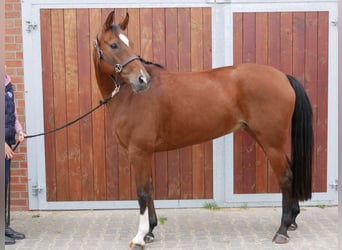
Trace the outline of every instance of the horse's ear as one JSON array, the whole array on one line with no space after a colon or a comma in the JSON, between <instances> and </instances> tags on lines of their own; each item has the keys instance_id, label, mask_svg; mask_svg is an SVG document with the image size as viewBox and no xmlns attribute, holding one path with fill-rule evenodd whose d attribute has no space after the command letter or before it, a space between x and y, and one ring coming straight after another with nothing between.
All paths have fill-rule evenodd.
<instances>
[{"instance_id":1,"label":"horse's ear","mask_svg":"<svg viewBox=\"0 0 342 250\"><path fill-rule=\"evenodd\" d=\"M115 10L114 10L112 11L111 11L108 15L106 20L104 24L104 30L106 30L110 28L112 26L114 19Z\"/></svg>"},{"instance_id":2,"label":"horse's ear","mask_svg":"<svg viewBox=\"0 0 342 250\"><path fill-rule=\"evenodd\" d=\"M129 20L129 15L127 11L125 18L119 23L120 28L123 30L125 30L127 28Z\"/></svg>"}]
</instances>

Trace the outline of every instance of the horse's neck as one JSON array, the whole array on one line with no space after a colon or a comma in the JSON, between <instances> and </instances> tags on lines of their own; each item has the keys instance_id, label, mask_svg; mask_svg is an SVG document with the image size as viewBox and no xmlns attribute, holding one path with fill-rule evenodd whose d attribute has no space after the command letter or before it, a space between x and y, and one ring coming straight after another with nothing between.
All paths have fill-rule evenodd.
<instances>
[{"instance_id":1,"label":"horse's neck","mask_svg":"<svg viewBox=\"0 0 342 250\"><path fill-rule=\"evenodd\" d=\"M152 77L157 76L162 72L164 71L165 73L166 69L165 68L161 68L157 66L152 64L147 64L149 65L144 65L145 68L150 75Z\"/></svg>"},{"instance_id":2,"label":"horse's neck","mask_svg":"<svg viewBox=\"0 0 342 250\"><path fill-rule=\"evenodd\" d=\"M101 75L97 77L98 86L103 97L105 98L110 94L111 94L115 87L115 86L113 82L108 75Z\"/></svg>"}]
</instances>

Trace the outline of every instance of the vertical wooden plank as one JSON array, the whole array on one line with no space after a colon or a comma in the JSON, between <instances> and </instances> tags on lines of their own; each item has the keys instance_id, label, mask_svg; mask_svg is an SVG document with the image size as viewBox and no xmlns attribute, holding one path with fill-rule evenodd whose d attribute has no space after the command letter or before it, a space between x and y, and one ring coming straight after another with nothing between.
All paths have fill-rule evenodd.
<instances>
[{"instance_id":1,"label":"vertical wooden plank","mask_svg":"<svg viewBox=\"0 0 342 250\"><path fill-rule=\"evenodd\" d=\"M111 121L111 117L107 107L104 108L105 132L105 149L106 147L105 155L106 169L107 191L107 200L119 200L121 196L120 197L119 178L120 178L119 171L120 166L119 163L119 159L118 146L116 142L114 134L111 126L112 122ZM101 25L104 23L108 15L112 9L101 9ZM129 187L123 190L130 190L130 185ZM101 26L98 27L101 29Z\"/></svg>"},{"instance_id":2,"label":"vertical wooden plank","mask_svg":"<svg viewBox=\"0 0 342 250\"><path fill-rule=\"evenodd\" d=\"M318 17L317 12L307 12L306 15L305 27L306 31L305 44L306 48L305 61L305 86L306 90L311 102L313 110L313 120L314 134L314 138L316 138L317 109L317 70L318 72L317 63L317 50L318 46L317 42L318 34L317 30L318 26L318 21L317 23ZM316 157L314 157L313 162L313 179L316 180L317 176L316 165ZM316 191L317 187L316 181L313 181L313 190ZM314 152L316 152L317 146L315 142L314 147Z\"/></svg>"},{"instance_id":3,"label":"vertical wooden plank","mask_svg":"<svg viewBox=\"0 0 342 250\"><path fill-rule=\"evenodd\" d=\"M170 70L179 71L178 64L179 66L178 55L178 42L181 37L178 37L178 27L177 22L178 16L178 12L176 8L169 8L165 10L165 28L167 37L165 46L167 50L166 57L166 67ZM167 179L168 187L168 198L173 199L180 199L180 161L179 150L173 150L167 152L167 163L168 181Z\"/></svg>"},{"instance_id":4,"label":"vertical wooden plank","mask_svg":"<svg viewBox=\"0 0 342 250\"><path fill-rule=\"evenodd\" d=\"M168 151L167 154L167 159L168 179L168 199L180 199L180 160L179 151L178 149L176 150Z\"/></svg>"},{"instance_id":5,"label":"vertical wooden plank","mask_svg":"<svg viewBox=\"0 0 342 250\"><path fill-rule=\"evenodd\" d=\"M190 15L190 9L188 8L182 8L178 9L178 34L179 66L179 71L182 72L187 72L191 71L191 39L190 34L191 36Z\"/></svg>"},{"instance_id":6,"label":"vertical wooden plank","mask_svg":"<svg viewBox=\"0 0 342 250\"><path fill-rule=\"evenodd\" d=\"M203 23L202 21L203 29L203 34L202 38L203 42L203 70L208 70L212 68L212 38L211 40L212 35L212 31L211 12L211 8L204 8L202 9L203 13Z\"/></svg>"},{"instance_id":7,"label":"vertical wooden plank","mask_svg":"<svg viewBox=\"0 0 342 250\"><path fill-rule=\"evenodd\" d=\"M242 131L236 131L234 134L234 179L233 177L234 183L234 194L242 194L243 176L242 166L243 162L242 139L243 133ZM243 27L243 13L234 13L233 17L234 41L234 64L238 64L242 63L242 55L243 51L242 47L243 41L243 37L242 33Z\"/></svg>"},{"instance_id":8,"label":"vertical wooden plank","mask_svg":"<svg viewBox=\"0 0 342 250\"><path fill-rule=\"evenodd\" d=\"M107 200L119 200L120 198L119 178L120 178L119 172L119 168L124 167L119 164L119 159L118 148L113 131L112 131L110 115L107 107L104 108L105 116L104 115L105 123L105 149L106 147L105 156L106 165L107 191ZM130 185L129 187L124 190L130 190Z\"/></svg>"},{"instance_id":9,"label":"vertical wooden plank","mask_svg":"<svg viewBox=\"0 0 342 250\"><path fill-rule=\"evenodd\" d=\"M117 153L118 159L118 179L119 199L122 200L136 199L135 176L134 172L129 163L127 154L125 150L118 145L118 155ZM115 23L117 24L125 17L127 10L118 8L115 11ZM130 27L130 32L134 32L131 22L128 27ZM114 132L110 131L112 137L114 137ZM106 121L110 122L110 116ZM130 22L134 19L130 17ZM135 28L136 30L140 28L136 27ZM128 36L128 30L127 33Z\"/></svg>"},{"instance_id":10,"label":"vertical wooden plank","mask_svg":"<svg viewBox=\"0 0 342 250\"><path fill-rule=\"evenodd\" d=\"M256 38L256 32L255 13L244 13L243 16L243 55L242 53L244 63L255 63L256 53L255 54Z\"/></svg>"},{"instance_id":11,"label":"vertical wooden plank","mask_svg":"<svg viewBox=\"0 0 342 250\"><path fill-rule=\"evenodd\" d=\"M78 62L79 67L78 76L81 86L79 89L80 114L84 114L92 108L91 99L92 101L90 77L90 64L89 57L90 53L89 48L89 22L88 9L76 9L77 17L77 26ZM92 147L93 143L92 136L92 123L91 116L87 116L80 121L80 131L81 157L82 179L82 200L94 200L94 170L93 151Z\"/></svg>"},{"instance_id":12,"label":"vertical wooden plank","mask_svg":"<svg viewBox=\"0 0 342 250\"><path fill-rule=\"evenodd\" d=\"M285 73L285 74L289 74L291 75L294 73L292 72L293 66L293 13L291 12L282 12L281 15L281 25L280 29L281 35L281 71ZM287 155L291 155L291 145L290 130L288 133L288 139L286 143L286 149Z\"/></svg>"},{"instance_id":13,"label":"vertical wooden plank","mask_svg":"<svg viewBox=\"0 0 342 250\"><path fill-rule=\"evenodd\" d=\"M268 13L264 12L265 13L256 13L255 16L256 41L255 44L255 62L258 64L267 64L268 52Z\"/></svg>"},{"instance_id":14,"label":"vertical wooden plank","mask_svg":"<svg viewBox=\"0 0 342 250\"><path fill-rule=\"evenodd\" d=\"M154 61L155 62L157 62L163 65L165 65L166 61L166 41L165 37L166 33L165 20L165 9L159 8L154 8L156 9L152 9L152 18L153 22L152 31L152 38L153 44L152 48L153 54L153 58L150 59Z\"/></svg>"},{"instance_id":15,"label":"vertical wooden plank","mask_svg":"<svg viewBox=\"0 0 342 250\"><path fill-rule=\"evenodd\" d=\"M204 179L205 177L204 184L204 197L202 198L211 199L213 198L213 148L212 141L211 141L204 143Z\"/></svg>"},{"instance_id":16,"label":"vertical wooden plank","mask_svg":"<svg viewBox=\"0 0 342 250\"><path fill-rule=\"evenodd\" d=\"M142 57L147 59L148 60L153 58L152 39L152 34L153 28L152 30L153 25L152 14L152 9L144 8L140 10L140 32L141 38L140 36L141 55Z\"/></svg>"},{"instance_id":17,"label":"vertical wooden plank","mask_svg":"<svg viewBox=\"0 0 342 250\"><path fill-rule=\"evenodd\" d=\"M190 12L191 16L190 15L191 27L190 33L191 35L191 67L192 71L199 71L203 70L203 64L204 66L203 59L203 24L202 9L200 8L191 8Z\"/></svg>"},{"instance_id":18,"label":"vertical wooden plank","mask_svg":"<svg viewBox=\"0 0 342 250\"><path fill-rule=\"evenodd\" d=\"M212 31L211 12L211 8L202 8L203 14L203 19L202 23L203 27L203 34L202 38L203 42L203 70L207 70L212 68L212 41L211 37ZM213 148L212 141L204 143L204 179L204 198L209 199L213 198Z\"/></svg>"},{"instance_id":19,"label":"vertical wooden plank","mask_svg":"<svg viewBox=\"0 0 342 250\"><path fill-rule=\"evenodd\" d=\"M179 150L180 160L180 179L181 191L180 198L183 199L191 199L193 196L193 181L192 174L193 176L192 166L192 156L191 158L192 152L192 147L188 146Z\"/></svg>"},{"instance_id":20,"label":"vertical wooden plank","mask_svg":"<svg viewBox=\"0 0 342 250\"><path fill-rule=\"evenodd\" d=\"M243 22L242 24L243 18L243 13L234 13L233 16L233 33L234 33L233 37L234 55L233 54L234 60L233 58L234 62L235 65L243 63L242 62L242 54L243 50L242 48L243 34L242 36L243 28Z\"/></svg>"},{"instance_id":21,"label":"vertical wooden plank","mask_svg":"<svg viewBox=\"0 0 342 250\"><path fill-rule=\"evenodd\" d=\"M154 193L155 191L155 199L167 199L168 197L168 186L167 182L168 178L167 163L167 153L165 152L159 152L155 154L154 165L155 163L155 188Z\"/></svg>"},{"instance_id":22,"label":"vertical wooden plank","mask_svg":"<svg viewBox=\"0 0 342 250\"><path fill-rule=\"evenodd\" d=\"M166 68L171 71L178 71L179 69L178 55L179 51L178 46L178 38L177 34L178 32L177 21L176 23L177 17L177 9L171 8L167 8L169 9L165 9L165 15L166 43Z\"/></svg>"},{"instance_id":23,"label":"vertical wooden plank","mask_svg":"<svg viewBox=\"0 0 342 250\"><path fill-rule=\"evenodd\" d=\"M203 70L203 43L202 39L203 35L203 22L202 9L198 8L191 8L190 13L190 19L191 25L190 29L191 39L191 71L199 71ZM192 151L193 173L193 198L197 199L204 197L204 165L205 161L204 148L203 144L192 145Z\"/></svg>"},{"instance_id":24,"label":"vertical wooden plank","mask_svg":"<svg viewBox=\"0 0 342 250\"><path fill-rule=\"evenodd\" d=\"M292 47L293 35L292 26L293 28L292 21L292 12L282 12L281 15L281 20L280 35L281 37L280 42L281 40L280 49L280 64L281 62L280 70L284 72L286 74L292 74Z\"/></svg>"},{"instance_id":25,"label":"vertical wooden plank","mask_svg":"<svg viewBox=\"0 0 342 250\"><path fill-rule=\"evenodd\" d=\"M166 37L165 16L165 9L160 8L156 9L153 9L152 13L154 22L152 27L153 31L153 38L152 36L153 44L153 59L151 58L152 61L157 62L163 65L167 64L166 63L166 42L165 35ZM167 152L161 152L154 155L153 169L154 189L156 199L164 198L162 199L167 199L168 195L168 185Z\"/></svg>"},{"instance_id":26,"label":"vertical wooden plank","mask_svg":"<svg viewBox=\"0 0 342 250\"><path fill-rule=\"evenodd\" d=\"M256 32L256 64L267 64L268 52L268 13L256 13L256 22L255 26ZM267 159L265 156L264 152L260 146L256 144L256 159L255 163L256 171L256 193L267 193Z\"/></svg>"},{"instance_id":27,"label":"vertical wooden plank","mask_svg":"<svg viewBox=\"0 0 342 250\"><path fill-rule=\"evenodd\" d=\"M54 105L55 127L63 126L66 122L66 102L65 63L64 33L64 14L63 10L51 10L52 39L52 52L54 72L53 76L54 88ZM55 133L56 138L55 142L56 148L56 167L59 171L56 171L57 183L57 200L69 200L68 162L67 155L68 150L67 145L67 130L61 130Z\"/></svg>"},{"instance_id":28,"label":"vertical wooden plank","mask_svg":"<svg viewBox=\"0 0 342 250\"><path fill-rule=\"evenodd\" d=\"M128 200L136 197L136 195L132 197L132 194L136 193L136 190L132 190L131 179L132 179L130 165L128 161L127 153L119 144L118 149L118 163L119 167L118 176L119 183L118 181L119 189L119 199L122 200Z\"/></svg>"},{"instance_id":29,"label":"vertical wooden plank","mask_svg":"<svg viewBox=\"0 0 342 250\"><path fill-rule=\"evenodd\" d=\"M255 193L256 168L255 167L256 154L255 147L256 144L254 139L246 133L244 133L243 138L244 157L243 172L243 193ZM255 13L244 13L243 16L243 62L248 63L255 63L256 58L256 54L255 50L256 44Z\"/></svg>"},{"instance_id":30,"label":"vertical wooden plank","mask_svg":"<svg viewBox=\"0 0 342 250\"><path fill-rule=\"evenodd\" d=\"M204 144L197 144L192 146L192 150L193 176L193 199L200 199L204 198L204 183L205 185L204 174L205 157L204 150Z\"/></svg>"},{"instance_id":31,"label":"vertical wooden plank","mask_svg":"<svg viewBox=\"0 0 342 250\"><path fill-rule=\"evenodd\" d=\"M305 56L306 52L305 45L305 13L303 12L297 12L293 13L293 74L304 86L305 76Z\"/></svg>"},{"instance_id":32,"label":"vertical wooden plank","mask_svg":"<svg viewBox=\"0 0 342 250\"><path fill-rule=\"evenodd\" d=\"M191 58L190 54L191 50L190 25L190 8L179 8L178 11L178 32L179 66L179 72L187 72L191 71ZM192 167L192 156L191 158L192 151L192 147L188 146L179 150L180 160L180 171L181 199L191 199L193 195L193 190Z\"/></svg>"},{"instance_id":33,"label":"vertical wooden plank","mask_svg":"<svg viewBox=\"0 0 342 250\"><path fill-rule=\"evenodd\" d=\"M130 16L128 28L127 32L129 40L130 40L130 47L133 48L134 52L138 55L141 55L141 47L140 40L141 36L140 25L140 10L136 8L131 8L133 9L129 9L129 14Z\"/></svg>"},{"instance_id":34,"label":"vertical wooden plank","mask_svg":"<svg viewBox=\"0 0 342 250\"><path fill-rule=\"evenodd\" d=\"M65 51L66 80L67 121L71 121L79 117L79 113L78 84L78 69L77 54L76 11L75 9L66 9L64 12ZM71 200L79 201L82 197L81 180L80 155L80 135L79 122L67 128L68 135L67 139L69 168L69 195Z\"/></svg>"},{"instance_id":35,"label":"vertical wooden plank","mask_svg":"<svg viewBox=\"0 0 342 250\"><path fill-rule=\"evenodd\" d=\"M43 89L44 97L46 96L50 98L44 98L44 127L47 130L52 130L54 127L54 103L53 96L54 98L53 87L53 80L52 49L52 38L51 15L51 11L47 9L41 9L40 13L41 27L41 35L42 57L42 65L45 65L42 69L42 75ZM56 201L57 195L57 189L56 176L55 169L56 171L55 140L55 134L50 134L45 137L45 147L46 175L47 201Z\"/></svg>"},{"instance_id":36,"label":"vertical wooden plank","mask_svg":"<svg viewBox=\"0 0 342 250\"><path fill-rule=\"evenodd\" d=\"M304 83L304 79L305 79L304 75L305 57L305 13L303 12L296 12L294 13L293 14L293 74L303 85Z\"/></svg>"},{"instance_id":37,"label":"vertical wooden plank","mask_svg":"<svg viewBox=\"0 0 342 250\"><path fill-rule=\"evenodd\" d=\"M317 74L318 72L317 91L317 99L318 103L317 108L317 115L316 138L316 170L317 174L315 180L317 184L316 187L316 192L326 192L327 186L327 124L328 102L328 65L329 23L329 12L318 12L318 48L317 53L318 57Z\"/></svg>"},{"instance_id":38,"label":"vertical wooden plank","mask_svg":"<svg viewBox=\"0 0 342 250\"><path fill-rule=\"evenodd\" d=\"M268 64L269 64L274 67L280 69L281 65L280 53L281 49L281 36L280 27L281 23L280 18L280 13L276 12L274 13L269 13L269 34L268 39L269 37L268 46ZM268 166L268 192L272 193L277 192L279 192L279 185L276 178L274 173L273 172L272 167L269 163Z\"/></svg>"},{"instance_id":39,"label":"vertical wooden plank","mask_svg":"<svg viewBox=\"0 0 342 250\"><path fill-rule=\"evenodd\" d=\"M279 12L275 12L273 13L269 13L269 32L268 53L269 57L268 62L269 64L274 67L280 69L281 64L280 57L280 47L281 43L280 38L281 40L280 31L280 14Z\"/></svg>"},{"instance_id":40,"label":"vertical wooden plank","mask_svg":"<svg viewBox=\"0 0 342 250\"><path fill-rule=\"evenodd\" d=\"M105 151L106 153L105 144L104 109L100 109L92 113L92 117L93 152L93 156L94 162L93 166L94 170L94 190L95 200L107 200L107 193L106 162ZM91 21L91 25L89 27L89 40L88 42L90 54L91 56L93 49L93 41L98 31L101 26L101 13L100 9L89 9L89 20ZM102 98L101 94L96 83L95 71L90 56L90 78L92 97L92 106L95 107L99 102Z\"/></svg>"}]
</instances>

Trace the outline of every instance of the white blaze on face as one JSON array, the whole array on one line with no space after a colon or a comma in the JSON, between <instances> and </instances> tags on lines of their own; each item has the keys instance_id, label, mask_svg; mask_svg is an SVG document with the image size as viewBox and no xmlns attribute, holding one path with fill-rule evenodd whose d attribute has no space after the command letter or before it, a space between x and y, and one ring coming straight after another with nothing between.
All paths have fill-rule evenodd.
<instances>
[{"instance_id":1,"label":"white blaze on face","mask_svg":"<svg viewBox=\"0 0 342 250\"><path fill-rule=\"evenodd\" d=\"M125 43L129 48L129 40L124 34L120 33L119 36L119 37L123 43Z\"/></svg>"},{"instance_id":2,"label":"white blaze on face","mask_svg":"<svg viewBox=\"0 0 342 250\"><path fill-rule=\"evenodd\" d=\"M148 210L146 207L144 214L139 216L141 217L140 218L138 232L134 238L133 238L132 242L136 244L142 245L146 245L145 244L144 238L147 233L148 233L149 229L149 221Z\"/></svg>"}]
</instances>

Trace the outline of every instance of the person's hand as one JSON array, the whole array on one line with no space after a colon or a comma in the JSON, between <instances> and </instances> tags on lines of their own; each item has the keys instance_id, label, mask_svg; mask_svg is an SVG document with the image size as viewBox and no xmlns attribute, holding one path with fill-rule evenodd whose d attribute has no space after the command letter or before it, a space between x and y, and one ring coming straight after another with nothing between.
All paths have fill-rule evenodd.
<instances>
[{"instance_id":1,"label":"person's hand","mask_svg":"<svg viewBox=\"0 0 342 250\"><path fill-rule=\"evenodd\" d=\"M5 158L10 159L14 156L14 153L10 146L5 142Z\"/></svg>"},{"instance_id":2,"label":"person's hand","mask_svg":"<svg viewBox=\"0 0 342 250\"><path fill-rule=\"evenodd\" d=\"M18 138L20 142L23 142L25 138L26 134L24 132L20 131L18 135Z\"/></svg>"}]
</instances>

